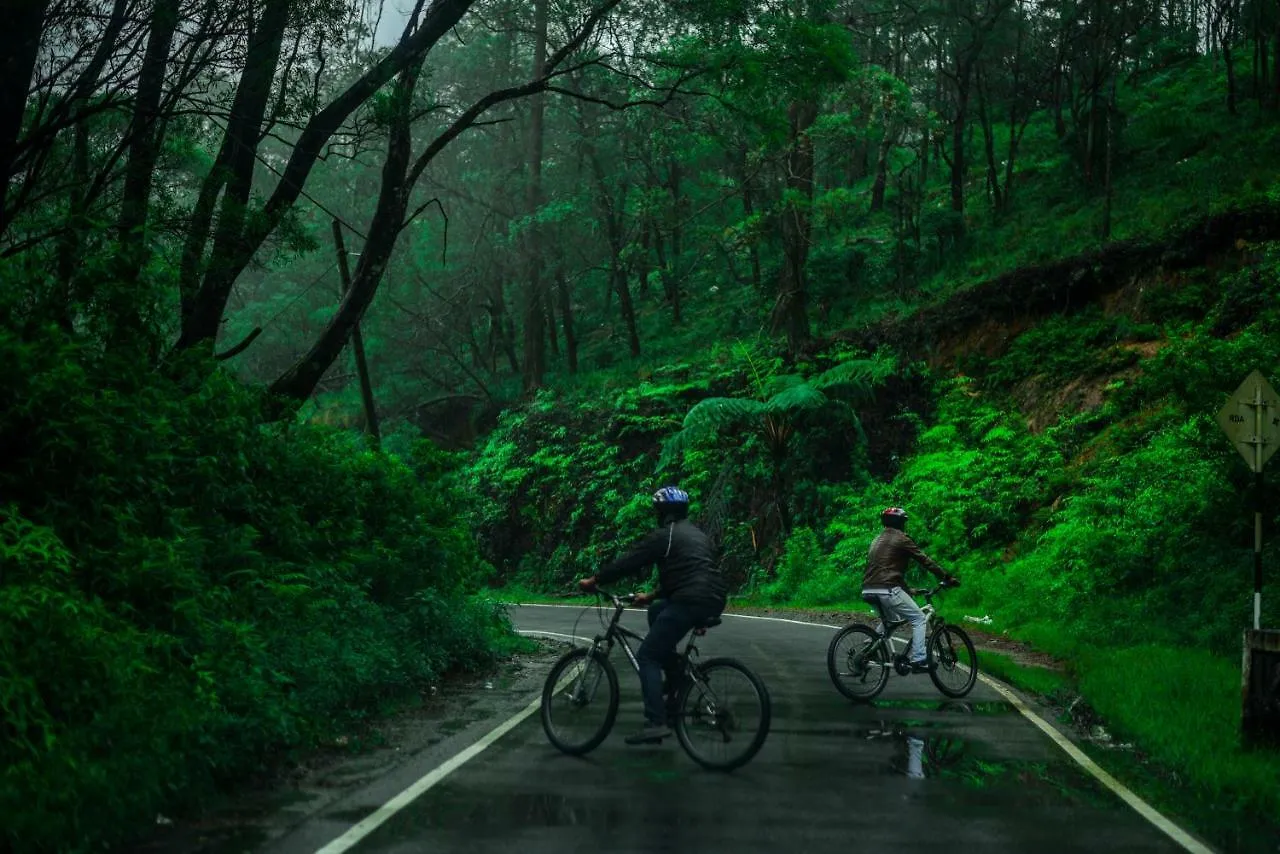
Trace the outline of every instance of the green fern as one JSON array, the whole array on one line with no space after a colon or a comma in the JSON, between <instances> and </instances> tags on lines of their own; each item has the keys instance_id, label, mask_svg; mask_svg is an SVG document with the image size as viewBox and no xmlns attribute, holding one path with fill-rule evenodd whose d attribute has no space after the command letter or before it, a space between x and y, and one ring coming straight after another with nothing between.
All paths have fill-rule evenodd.
<instances>
[{"instance_id":1,"label":"green fern","mask_svg":"<svg viewBox=\"0 0 1280 854\"><path fill-rule=\"evenodd\" d=\"M799 410L820 408L828 402L828 397L816 388L808 383L802 383L780 392L769 399L764 405L764 410L772 414L785 414Z\"/></svg>"},{"instance_id":2,"label":"green fern","mask_svg":"<svg viewBox=\"0 0 1280 854\"><path fill-rule=\"evenodd\" d=\"M860 435L865 439L855 414L847 401L825 393L824 388L838 393L839 398L863 398L896 370L896 361L879 355L866 359L848 358L811 379L795 374L775 374L743 344L736 348L747 365L755 391L759 399L718 397L706 399L694 405L685 416L681 430L664 442L657 469L660 473L688 449L713 439L728 428L756 420L764 434L776 460L785 455L785 447L794 429L790 416L805 410L814 410L836 404L848 410Z\"/></svg>"},{"instance_id":3,"label":"green fern","mask_svg":"<svg viewBox=\"0 0 1280 854\"><path fill-rule=\"evenodd\" d=\"M890 376L896 368L896 361L877 356L870 359L849 359L834 366L811 380L810 385L819 389L847 387L855 395L865 395Z\"/></svg>"}]
</instances>

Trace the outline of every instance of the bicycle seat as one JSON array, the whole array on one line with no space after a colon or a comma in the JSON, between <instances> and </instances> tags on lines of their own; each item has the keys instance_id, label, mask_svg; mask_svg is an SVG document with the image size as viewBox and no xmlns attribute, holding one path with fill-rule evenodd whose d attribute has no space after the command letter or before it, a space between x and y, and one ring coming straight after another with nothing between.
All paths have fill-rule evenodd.
<instances>
[{"instance_id":1,"label":"bicycle seat","mask_svg":"<svg viewBox=\"0 0 1280 854\"><path fill-rule=\"evenodd\" d=\"M863 601L872 606L878 614L886 632L890 630L906 624L908 621L904 619L893 619L887 614L880 601L879 597L872 595L863 595Z\"/></svg>"},{"instance_id":2,"label":"bicycle seat","mask_svg":"<svg viewBox=\"0 0 1280 854\"><path fill-rule=\"evenodd\" d=\"M700 636L705 635L706 631L710 628L720 625L722 621L720 617L714 617L695 626L694 630L694 634Z\"/></svg>"}]
</instances>

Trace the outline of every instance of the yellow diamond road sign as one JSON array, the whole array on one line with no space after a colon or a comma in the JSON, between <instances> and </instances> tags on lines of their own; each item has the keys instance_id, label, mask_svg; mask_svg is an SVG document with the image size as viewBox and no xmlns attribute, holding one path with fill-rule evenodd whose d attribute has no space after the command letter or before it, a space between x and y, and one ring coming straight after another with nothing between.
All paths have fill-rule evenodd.
<instances>
[{"instance_id":1,"label":"yellow diamond road sign","mask_svg":"<svg viewBox=\"0 0 1280 854\"><path fill-rule=\"evenodd\" d=\"M1254 472L1259 472L1280 444L1280 397L1262 374L1255 369L1232 395L1217 417L1217 421Z\"/></svg>"}]
</instances>

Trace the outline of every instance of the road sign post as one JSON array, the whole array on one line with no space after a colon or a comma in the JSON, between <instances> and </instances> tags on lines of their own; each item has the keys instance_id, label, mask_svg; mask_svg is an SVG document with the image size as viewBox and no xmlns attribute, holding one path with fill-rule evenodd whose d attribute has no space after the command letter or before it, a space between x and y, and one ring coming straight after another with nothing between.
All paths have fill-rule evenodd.
<instances>
[{"instance_id":1,"label":"road sign post","mask_svg":"<svg viewBox=\"0 0 1280 854\"><path fill-rule=\"evenodd\" d=\"M1245 741L1274 740L1280 735L1280 714L1273 708L1279 701L1271 696L1276 681L1280 679L1280 656L1275 632L1264 632L1260 629L1262 577L1262 521L1264 506L1263 467L1280 445L1280 397L1265 377L1255 369L1236 390L1218 414L1218 423L1249 465L1255 476L1254 517L1254 586L1252 631L1245 631L1242 692L1243 710L1242 724Z\"/></svg>"},{"instance_id":2,"label":"road sign post","mask_svg":"<svg viewBox=\"0 0 1280 854\"><path fill-rule=\"evenodd\" d=\"M1262 575L1261 566L1263 495L1263 467L1280 445L1280 398L1265 377L1255 369L1236 390L1218 414L1218 423L1255 473L1254 600L1253 629L1260 629Z\"/></svg>"}]
</instances>

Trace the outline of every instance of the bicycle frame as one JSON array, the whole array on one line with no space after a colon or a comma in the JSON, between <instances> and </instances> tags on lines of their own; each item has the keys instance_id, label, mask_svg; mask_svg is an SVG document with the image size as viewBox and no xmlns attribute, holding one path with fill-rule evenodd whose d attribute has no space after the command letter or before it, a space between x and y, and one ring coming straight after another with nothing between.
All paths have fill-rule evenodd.
<instances>
[{"instance_id":1,"label":"bicycle frame","mask_svg":"<svg viewBox=\"0 0 1280 854\"><path fill-rule=\"evenodd\" d=\"M643 644L644 636L620 625L621 616L628 605L634 603L634 597L619 597L600 590L601 594L608 597L614 607L614 613L603 634L598 635L593 639L592 646L593 651L600 651L600 645L604 644L603 652L606 658L610 656L615 645L621 646L634 671L639 675L640 669L636 650L631 649L630 639ZM696 628L690 634L684 650L680 657L686 671L692 670L688 666L691 654L697 655L695 639L699 632Z\"/></svg>"},{"instance_id":2,"label":"bicycle frame","mask_svg":"<svg viewBox=\"0 0 1280 854\"><path fill-rule=\"evenodd\" d=\"M936 633L946 626L946 621L937 611L931 599L943 588L939 586L932 589L925 589L920 591L926 602L919 607L926 617L925 651L927 656L931 640ZM877 641L867 651L867 655L873 654L883 647L887 647L891 663L898 654L894 650L892 642L896 631L909 623L905 620L887 620L885 614L877 608L877 612L882 624ZM912 642L908 640L906 649L901 655L905 658L910 651Z\"/></svg>"}]
</instances>

